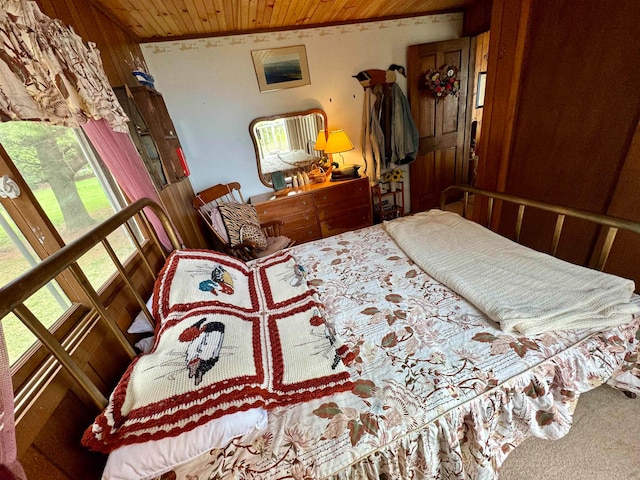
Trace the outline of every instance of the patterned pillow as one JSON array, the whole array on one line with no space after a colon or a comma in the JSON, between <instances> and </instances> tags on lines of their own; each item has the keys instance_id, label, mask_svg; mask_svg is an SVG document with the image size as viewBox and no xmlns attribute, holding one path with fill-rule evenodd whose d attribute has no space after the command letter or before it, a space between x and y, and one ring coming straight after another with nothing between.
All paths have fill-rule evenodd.
<instances>
[{"instance_id":1,"label":"patterned pillow","mask_svg":"<svg viewBox=\"0 0 640 480\"><path fill-rule=\"evenodd\" d=\"M259 251L264 251L267 247L267 238L263 231L260 227L253 224L246 224L241 227L240 232L240 243L246 243L254 247Z\"/></svg>"},{"instance_id":2,"label":"patterned pillow","mask_svg":"<svg viewBox=\"0 0 640 480\"><path fill-rule=\"evenodd\" d=\"M223 219L229 238L229 242L232 247L242 243L242 230L243 226L250 224L259 228L260 225L256 210L252 205L236 203L221 204L218 208Z\"/></svg>"}]
</instances>

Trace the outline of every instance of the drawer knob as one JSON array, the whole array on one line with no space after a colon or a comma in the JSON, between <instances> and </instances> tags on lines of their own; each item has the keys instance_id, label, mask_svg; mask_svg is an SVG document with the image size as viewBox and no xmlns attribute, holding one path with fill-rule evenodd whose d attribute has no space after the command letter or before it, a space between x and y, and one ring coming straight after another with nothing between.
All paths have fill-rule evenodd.
<instances>
[{"instance_id":1,"label":"drawer knob","mask_svg":"<svg viewBox=\"0 0 640 480\"><path fill-rule=\"evenodd\" d=\"M302 205L307 205L307 201L305 199L302 203Z\"/></svg>"}]
</instances>

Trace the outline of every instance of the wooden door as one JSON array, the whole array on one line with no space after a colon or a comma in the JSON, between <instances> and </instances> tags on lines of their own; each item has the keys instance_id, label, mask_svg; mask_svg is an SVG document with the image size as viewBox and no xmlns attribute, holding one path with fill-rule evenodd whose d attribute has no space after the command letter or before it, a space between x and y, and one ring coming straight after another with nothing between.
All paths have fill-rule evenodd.
<instances>
[{"instance_id":1,"label":"wooden door","mask_svg":"<svg viewBox=\"0 0 640 480\"><path fill-rule=\"evenodd\" d=\"M470 39L466 37L449 41L409 46L407 71L408 85L408 95L414 121L419 132L419 150L417 158L410 166L411 211L417 212L433 208L439 204L440 191L451 185L466 182L468 159L464 158L465 127ZM459 67L460 92L458 97L449 96L436 99L428 89L423 86L425 72L450 64Z\"/></svg>"}]
</instances>

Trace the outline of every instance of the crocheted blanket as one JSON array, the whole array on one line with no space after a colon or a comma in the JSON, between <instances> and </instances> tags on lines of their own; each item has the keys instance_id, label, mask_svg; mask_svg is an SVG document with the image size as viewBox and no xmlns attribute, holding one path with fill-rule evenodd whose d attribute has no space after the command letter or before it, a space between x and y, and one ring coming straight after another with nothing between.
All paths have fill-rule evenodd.
<instances>
[{"instance_id":1,"label":"crocheted blanket","mask_svg":"<svg viewBox=\"0 0 640 480\"><path fill-rule=\"evenodd\" d=\"M84 434L82 443L90 449L107 453L119 446L174 436L222 415L261 406L267 408L301 402L353 388L350 378L339 357L344 347L339 349L330 323L325 322L322 306L304 278L304 269L286 251L249 266L234 258L209 251L183 250L171 253L157 280L154 293L154 315L158 321L152 351L134 360L111 395L108 405Z\"/></svg>"},{"instance_id":2,"label":"crocheted blanket","mask_svg":"<svg viewBox=\"0 0 640 480\"><path fill-rule=\"evenodd\" d=\"M466 298L493 320L499 323L503 331L530 335L555 330L582 328L602 328L628 323L640 309L630 301L635 286L633 281L569 263L518 244L456 214L437 209L385 223L385 229L412 260L431 276Z\"/></svg>"}]
</instances>

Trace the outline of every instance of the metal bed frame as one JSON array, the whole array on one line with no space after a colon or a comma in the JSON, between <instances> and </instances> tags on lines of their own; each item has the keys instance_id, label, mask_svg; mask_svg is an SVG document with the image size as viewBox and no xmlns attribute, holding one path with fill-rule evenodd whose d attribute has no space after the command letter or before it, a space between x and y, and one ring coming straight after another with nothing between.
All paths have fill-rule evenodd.
<instances>
[{"instance_id":1,"label":"metal bed frame","mask_svg":"<svg viewBox=\"0 0 640 480\"><path fill-rule=\"evenodd\" d=\"M107 235L123 225L128 229L139 253L151 274L156 275L146 258L141 247L127 223L132 218L140 214L146 222L142 209L148 206L161 221L174 248L179 249L181 245L167 215L161 207L149 199L142 199L129 206L78 239L44 260L40 264L0 289L0 320L11 311L27 326L90 397L99 409L106 407L107 399L86 374L75 362L68 351L38 320L23 302L67 268L76 278L93 305L92 311L102 319L132 358L136 354L125 336L113 320L95 291L75 261L100 242L104 245L124 282L131 291L142 309L153 323L152 318L144 302L127 277L125 270L106 239ZM640 223L623 219L550 204L512 195L484 190L468 186L452 186L441 193L441 208L444 209L448 197L455 192L464 192L463 216L467 214L469 194L488 197L486 221L490 227L493 219L495 201L515 203L518 207L515 237L519 240L525 208L530 207L556 213L557 217L550 253L555 254L565 218L569 216L590 221L606 228L605 240L597 253L596 269L603 269L619 229L627 230L640 234ZM165 258L166 254L150 227L153 239Z\"/></svg>"},{"instance_id":2,"label":"metal bed frame","mask_svg":"<svg viewBox=\"0 0 640 480\"><path fill-rule=\"evenodd\" d=\"M156 274L144 253L141 245L128 222L135 217L140 218L147 227L155 244L165 259L167 255L150 225L142 208L150 208L160 220L174 248L180 248L180 242L166 213L158 204L149 199L141 199L130 205L45 259L39 264L0 289L0 320L12 311L16 315L80 385L85 391L96 406L101 409L107 405L107 399L56 338L35 316L24 303L30 297L65 270L73 275L92 304L91 312L96 313L106 324L124 350L133 358L136 353L124 334L117 325L105 307L99 296L77 263L80 257L100 243L104 246L116 268L120 277L131 292L142 309L153 324L153 319L146 306L145 302L135 289L109 242L106 237L122 225L126 228L145 266L155 278Z\"/></svg>"},{"instance_id":3,"label":"metal bed frame","mask_svg":"<svg viewBox=\"0 0 640 480\"><path fill-rule=\"evenodd\" d=\"M440 209L445 210L448 197L455 193L463 192L463 201L462 216L466 218L469 205L469 198L470 194L487 197L486 218L485 226L490 228L493 223L496 206L496 200L514 204L518 206L517 216L515 226L515 241L519 243L525 208L529 207L549 212L556 213L556 223L548 254L555 256L566 217L571 217L588 221L604 227L604 241L600 242L592 256L596 260L591 268L602 271L605 266L618 231L624 229L640 235L640 222L620 218L552 204L513 195L485 190L465 185L456 185L447 188L441 193L440 204Z\"/></svg>"}]
</instances>

